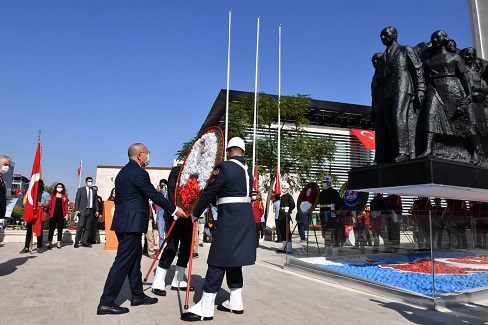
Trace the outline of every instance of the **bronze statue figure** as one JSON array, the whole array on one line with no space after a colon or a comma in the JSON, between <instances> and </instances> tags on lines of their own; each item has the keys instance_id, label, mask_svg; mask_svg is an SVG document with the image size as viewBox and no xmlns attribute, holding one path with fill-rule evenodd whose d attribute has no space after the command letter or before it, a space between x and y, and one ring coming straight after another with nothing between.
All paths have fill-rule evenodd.
<instances>
[{"instance_id":1,"label":"bronze statue figure","mask_svg":"<svg viewBox=\"0 0 488 325\"><path fill-rule=\"evenodd\" d=\"M394 161L399 162L415 157L415 139L416 119L415 108L420 106L424 96L425 87L421 62L412 47L401 45L397 42L397 29L390 26L383 29L380 34L381 41L386 47L384 54L378 61L375 74L379 89L379 102L376 106L376 120L380 114L384 121L384 136L377 137L377 144L381 146L380 142L385 141L385 137L393 141L392 150L386 150L382 161L375 161L379 163Z\"/></svg>"},{"instance_id":2,"label":"bronze statue figure","mask_svg":"<svg viewBox=\"0 0 488 325\"><path fill-rule=\"evenodd\" d=\"M376 134L376 152L373 164L400 162L411 158L431 156L476 164L488 165L488 62L477 58L475 48L458 49L455 41L449 38L445 31L439 30L432 34L429 42L422 42L413 47L397 44L397 29L390 26L381 31L380 38L386 49L384 53L376 53L372 59L375 71L371 84L372 107L371 116Z\"/></svg>"},{"instance_id":3,"label":"bronze statue figure","mask_svg":"<svg viewBox=\"0 0 488 325\"><path fill-rule=\"evenodd\" d=\"M425 130L427 133L427 138L426 149L421 157L429 155L432 153L435 136L460 136L466 138L471 156L471 163L478 163L479 159L476 148L477 146L477 139L475 131L475 122L471 102L471 91L467 69L463 59L458 55L449 51L446 45L449 38L445 31L439 30L432 34L431 39L432 49L432 53L431 57L423 62L425 71L427 88L424 108L426 112Z\"/></svg>"}]
</instances>

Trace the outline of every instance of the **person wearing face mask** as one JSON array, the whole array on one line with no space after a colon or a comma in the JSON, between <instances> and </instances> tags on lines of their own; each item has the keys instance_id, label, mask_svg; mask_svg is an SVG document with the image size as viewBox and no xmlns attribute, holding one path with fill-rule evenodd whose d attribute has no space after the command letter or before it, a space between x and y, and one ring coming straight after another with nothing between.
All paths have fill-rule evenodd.
<instances>
[{"instance_id":1,"label":"person wearing face mask","mask_svg":"<svg viewBox=\"0 0 488 325\"><path fill-rule=\"evenodd\" d=\"M42 208L43 214L47 210L50 205L50 194L44 191L44 183L41 178L38 182L38 206ZM27 223L27 228L26 235L25 244L24 248L20 252L21 254L30 252L29 246L31 242L33 230L33 223ZM41 232L41 236L37 236L37 253L43 253L42 245L43 241L43 237Z\"/></svg>"},{"instance_id":2,"label":"person wearing face mask","mask_svg":"<svg viewBox=\"0 0 488 325\"><path fill-rule=\"evenodd\" d=\"M158 299L146 295L143 290L141 269L142 247L141 241L143 233L147 233L149 218L150 200L174 217L188 218L183 210L166 199L161 192L157 191L151 183L148 172L144 169L149 163L150 159L147 147L141 143L133 143L128 150L129 161L119 172L115 180L116 195L115 200L115 209L111 229L115 232L118 242L117 254L106 280L97 310L98 315L127 313L130 309L117 305L115 301L127 277L131 293L130 306L148 305L157 303Z\"/></svg>"},{"instance_id":3,"label":"person wearing face mask","mask_svg":"<svg viewBox=\"0 0 488 325\"><path fill-rule=\"evenodd\" d=\"M255 264L256 254L255 222L250 201L253 180L251 172L247 166L244 159L245 149L245 144L243 139L235 137L229 140L226 148L227 160L217 164L192 212L192 220L196 220L210 204L218 206L218 214L213 239L209 250L207 262L208 266L205 278L200 301L180 316L182 320L189 321L212 320L214 315L214 306L216 295L220 290L225 276L230 292L229 299L217 306L218 311L244 314L244 307L242 297L242 290L244 285L242 267ZM235 323L243 323L232 317Z\"/></svg>"},{"instance_id":4,"label":"person wearing face mask","mask_svg":"<svg viewBox=\"0 0 488 325\"><path fill-rule=\"evenodd\" d=\"M158 233L159 240L158 243L159 247L163 242L165 237L165 210L156 205L156 221ZM159 183L158 189L167 200L168 198L168 186L167 188L168 181L165 179L161 179Z\"/></svg>"},{"instance_id":5,"label":"person wearing face mask","mask_svg":"<svg viewBox=\"0 0 488 325\"><path fill-rule=\"evenodd\" d=\"M341 198L338 191L331 186L332 182L332 177L328 175L324 177L322 183L323 189L320 193L319 198L320 214L322 233L324 240L326 245L326 230L332 230L333 235L334 239L334 246L339 246L339 231L340 223L339 216L334 212L342 207L343 200Z\"/></svg>"},{"instance_id":6,"label":"person wearing face mask","mask_svg":"<svg viewBox=\"0 0 488 325\"><path fill-rule=\"evenodd\" d=\"M74 248L79 248L81 238L81 247L91 247L90 241L90 237L93 219L99 216L99 205L97 199L97 191L92 188L93 184L93 180L92 177L86 177L86 186L80 187L77 191L75 201L75 215L79 215L79 220L74 243Z\"/></svg>"},{"instance_id":7,"label":"person wearing face mask","mask_svg":"<svg viewBox=\"0 0 488 325\"><path fill-rule=\"evenodd\" d=\"M53 190L50 197L49 214L50 216L49 225L48 242L49 240L48 249L51 250L52 248L52 242L54 235L54 230L57 229L57 243L56 247L61 250L61 245L64 223L68 218L68 205L69 201L64 184L60 183L57 183Z\"/></svg>"},{"instance_id":8,"label":"person wearing face mask","mask_svg":"<svg viewBox=\"0 0 488 325\"><path fill-rule=\"evenodd\" d=\"M7 173L9 170L11 162L11 160L8 156L2 155L0 155L0 218L4 218L5 217L6 209L6 185L3 179L2 175Z\"/></svg>"},{"instance_id":9,"label":"person wearing face mask","mask_svg":"<svg viewBox=\"0 0 488 325\"><path fill-rule=\"evenodd\" d=\"M254 190L251 194L251 203L253 211L254 219L256 223L257 246L255 247L259 247L260 230L261 226L261 216L263 215L264 211L264 206L262 200L261 200L258 192Z\"/></svg>"},{"instance_id":10,"label":"person wearing face mask","mask_svg":"<svg viewBox=\"0 0 488 325\"><path fill-rule=\"evenodd\" d=\"M291 213L295 207L295 202L292 196L289 192L289 186L286 182L281 185L282 193L280 200L280 208L279 219L278 219L280 231L282 238L282 247L275 252L279 253L292 253L292 247L290 225L291 217Z\"/></svg>"}]
</instances>

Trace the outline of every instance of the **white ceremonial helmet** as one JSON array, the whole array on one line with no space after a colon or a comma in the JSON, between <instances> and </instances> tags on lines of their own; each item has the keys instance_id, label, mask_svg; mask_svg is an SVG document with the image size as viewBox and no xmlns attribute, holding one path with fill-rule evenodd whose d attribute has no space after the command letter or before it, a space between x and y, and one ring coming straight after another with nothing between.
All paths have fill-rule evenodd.
<instances>
[{"instance_id":1,"label":"white ceremonial helmet","mask_svg":"<svg viewBox=\"0 0 488 325\"><path fill-rule=\"evenodd\" d=\"M241 149L245 152L245 144L243 139L239 137L232 137L228 142L226 149L227 150L232 147L237 147Z\"/></svg>"}]
</instances>

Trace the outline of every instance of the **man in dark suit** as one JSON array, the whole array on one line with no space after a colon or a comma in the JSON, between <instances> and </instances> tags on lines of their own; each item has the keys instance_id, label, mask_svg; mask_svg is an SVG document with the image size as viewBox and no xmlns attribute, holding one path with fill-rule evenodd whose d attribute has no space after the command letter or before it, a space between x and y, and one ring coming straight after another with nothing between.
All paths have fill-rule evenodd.
<instances>
[{"instance_id":1,"label":"man in dark suit","mask_svg":"<svg viewBox=\"0 0 488 325\"><path fill-rule=\"evenodd\" d=\"M91 247L90 238L91 231L95 231L92 227L93 219L99 216L99 205L97 199L97 191L92 188L93 180L91 177L87 177L85 181L87 186L81 187L77 190L75 201L75 215L79 216L78 227L76 233L74 247L79 248L80 239L81 237L81 247Z\"/></svg>"},{"instance_id":2,"label":"man in dark suit","mask_svg":"<svg viewBox=\"0 0 488 325\"><path fill-rule=\"evenodd\" d=\"M383 29L380 34L381 41L387 48L377 64L375 76L381 91L379 106L375 104L377 110L376 114L382 114L386 125L386 130L384 136L392 138L394 146L391 156L395 162L403 161L415 156L415 144L416 114L414 109L419 107L424 97L425 86L421 62L413 48L409 46L400 45L397 41L397 32L396 28L390 26Z\"/></svg>"},{"instance_id":3,"label":"man in dark suit","mask_svg":"<svg viewBox=\"0 0 488 325\"><path fill-rule=\"evenodd\" d=\"M162 193L156 190L150 181L149 175L144 168L150 163L149 152L146 146L141 143L135 143L130 146L128 150L129 161L118 174L115 181L116 196L115 201L115 210L111 230L115 231L118 241L118 248L115 260L108 274L97 311L98 315L109 314L121 314L129 312L130 309L114 304L127 275L132 295L131 306L157 303L158 299L143 294L142 275L140 269L142 253L141 237L148 230L149 214L149 199L169 213L174 216L188 218L183 210L175 206L163 197Z\"/></svg>"},{"instance_id":4,"label":"man in dark suit","mask_svg":"<svg viewBox=\"0 0 488 325\"><path fill-rule=\"evenodd\" d=\"M6 209L6 185L3 179L2 175L8 172L10 167L11 162L10 158L4 155L0 155L0 218L4 218L5 217Z\"/></svg>"},{"instance_id":5,"label":"man in dark suit","mask_svg":"<svg viewBox=\"0 0 488 325\"><path fill-rule=\"evenodd\" d=\"M212 320L214 313L214 304L217 293L220 289L225 274L231 297L218 306L217 310L239 314L244 312L242 297L243 278L242 266L253 265L256 259L256 226L252 210L250 197L253 179L251 172L245 163L244 157L245 145L243 139L235 137L229 140L226 151L228 160L221 163L216 166L192 213L192 220L196 221L199 217L210 204L215 205L217 197L218 209L218 217L207 261L208 266L201 300L181 315L181 319L187 321Z\"/></svg>"}]
</instances>

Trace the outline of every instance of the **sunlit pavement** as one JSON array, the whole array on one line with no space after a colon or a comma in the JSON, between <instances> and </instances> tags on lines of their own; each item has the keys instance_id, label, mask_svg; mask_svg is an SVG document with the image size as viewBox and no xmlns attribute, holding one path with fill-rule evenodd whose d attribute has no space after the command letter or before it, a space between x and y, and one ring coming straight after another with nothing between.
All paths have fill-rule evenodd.
<instances>
[{"instance_id":1,"label":"sunlit pavement","mask_svg":"<svg viewBox=\"0 0 488 325\"><path fill-rule=\"evenodd\" d=\"M71 245L66 245L59 249L46 250L41 254L18 254L24 245L20 243L2 243L0 249L0 324L181 324L180 315L184 311L185 293L167 290L168 296L159 298L158 304L130 307L130 290L126 282L116 302L130 309L129 314L97 316L96 311L106 276L117 252L104 250L104 244L97 244L90 248L81 247L76 249ZM274 251L282 245L274 242L263 241L258 249L256 265L244 267L244 283L243 296L245 312L241 315L222 312L215 309L214 319L209 324L374 324L488 324L488 308L483 304L464 306L442 312L423 309L293 273L281 268L286 257ZM193 259L193 273L190 284L197 290L189 296L189 306L200 299L203 280L206 270L206 258L210 244L206 243L199 250L199 258ZM224 280L223 289L217 294L216 305L228 299L229 291ZM144 277L152 261L144 255L142 261L142 272ZM154 296L150 291L153 275L143 285L147 295ZM174 265L168 273L166 283L172 279ZM302 255L298 243L293 243L298 256Z\"/></svg>"}]
</instances>

